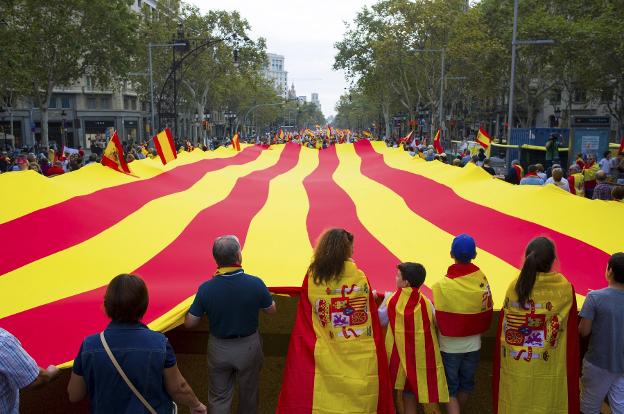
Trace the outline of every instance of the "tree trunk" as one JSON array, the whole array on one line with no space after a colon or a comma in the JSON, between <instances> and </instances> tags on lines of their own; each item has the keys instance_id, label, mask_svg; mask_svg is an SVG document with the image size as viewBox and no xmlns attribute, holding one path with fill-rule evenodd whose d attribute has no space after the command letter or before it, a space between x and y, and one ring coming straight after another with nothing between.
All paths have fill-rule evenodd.
<instances>
[{"instance_id":1,"label":"tree trunk","mask_svg":"<svg viewBox=\"0 0 624 414\"><path fill-rule=\"evenodd\" d=\"M391 136L391 128L390 109L390 105L387 103L383 103L382 106L382 110L384 118L385 130L385 137L388 138Z\"/></svg>"},{"instance_id":2,"label":"tree trunk","mask_svg":"<svg viewBox=\"0 0 624 414\"><path fill-rule=\"evenodd\" d=\"M40 146L45 148L49 146L48 129L48 109L46 104L45 108L42 104L40 107L41 119L41 139Z\"/></svg>"}]
</instances>

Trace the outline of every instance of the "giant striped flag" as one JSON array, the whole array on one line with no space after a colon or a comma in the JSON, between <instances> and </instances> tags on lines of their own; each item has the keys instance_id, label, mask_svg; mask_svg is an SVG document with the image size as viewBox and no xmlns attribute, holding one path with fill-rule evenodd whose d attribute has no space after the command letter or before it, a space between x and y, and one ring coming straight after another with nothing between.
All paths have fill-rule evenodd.
<instances>
[{"instance_id":1,"label":"giant striped flag","mask_svg":"<svg viewBox=\"0 0 624 414\"><path fill-rule=\"evenodd\" d=\"M165 129L153 137L153 141L161 162L165 165L170 162L177 158L177 153L171 131L169 128L165 128Z\"/></svg>"},{"instance_id":2,"label":"giant striped flag","mask_svg":"<svg viewBox=\"0 0 624 414\"><path fill-rule=\"evenodd\" d=\"M516 186L492 178L484 170L468 164L464 169L415 159L403 150L388 148L383 143L364 140L353 144L341 144L319 151L291 143L269 147L242 144L240 153L231 148L180 153L177 159L164 166L158 158L132 161L133 175L120 174L99 164L90 164L77 171L50 179L31 171L15 174L1 174L0 238L7 240L0 254L0 326L14 333L41 366L72 361L84 336L102 330L108 321L102 311L102 299L107 283L119 273L135 272L145 279L150 292L150 304L143 321L156 330L167 330L177 325L187 309L199 284L213 275L216 265L206 251L218 235L237 234L242 242L245 270L263 277L269 288L299 287L312 253L312 244L327 227L344 227L355 235L354 260L368 276L372 288L380 292L393 290L396 262L420 260L430 276L422 293L430 295L429 287L445 275L450 243L457 234L470 233L478 243L478 264L489 279L495 308L500 308L508 283L518 275L526 243L538 234L550 237L558 247L558 268L575 286L580 302L590 289L604 288L604 268L610 254L623 249L618 232L596 232L596 228L624 228L624 204L614 202L592 201L548 187ZM578 226L577 216L592 216L594 226ZM67 231L53 231L42 223L61 223ZM557 206L537 210L534 205ZM414 257L414 243L418 243L418 257ZM274 254L288 246L288 254Z\"/></svg>"}]
</instances>

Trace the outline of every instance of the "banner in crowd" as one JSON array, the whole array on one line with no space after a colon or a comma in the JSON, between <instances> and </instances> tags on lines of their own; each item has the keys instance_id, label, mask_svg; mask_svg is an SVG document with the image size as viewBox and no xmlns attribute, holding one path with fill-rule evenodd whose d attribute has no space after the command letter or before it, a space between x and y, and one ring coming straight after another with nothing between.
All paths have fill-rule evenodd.
<instances>
[{"instance_id":1,"label":"banner in crowd","mask_svg":"<svg viewBox=\"0 0 624 414\"><path fill-rule=\"evenodd\" d=\"M400 149L386 148L382 142L361 141L355 144L340 144L321 151L290 144L265 147L243 144L240 153L231 148L178 154L178 158L163 166L159 159L132 161L132 175L122 174L98 164L88 165L77 171L50 179L30 171L0 175L3 207L0 211L0 236L4 241L0 263L0 326L16 335L41 366L72 361L84 336L103 330L107 322L101 306L107 283L119 273L137 273L147 281L151 301L144 321L156 330L168 330L179 324L198 286L215 272L210 246L218 235L237 234L243 246L243 266L247 272L260 276L275 293L300 286L316 240L325 228L340 226L355 234L354 261L367 274L372 288L379 292L395 290L396 263L409 260L425 264L428 277L422 291L430 297L429 287L444 276L451 261L449 253L453 236L468 232L477 240L477 264L489 278L495 308L499 308L510 280L518 275L527 242L538 234L553 238L558 250L557 268L574 284L580 301L589 290L605 287L604 270L609 255L623 248L618 230L624 227L624 205L615 202L593 201L566 193L554 187L514 186L496 179L472 164L463 168L415 159Z\"/></svg>"}]
</instances>

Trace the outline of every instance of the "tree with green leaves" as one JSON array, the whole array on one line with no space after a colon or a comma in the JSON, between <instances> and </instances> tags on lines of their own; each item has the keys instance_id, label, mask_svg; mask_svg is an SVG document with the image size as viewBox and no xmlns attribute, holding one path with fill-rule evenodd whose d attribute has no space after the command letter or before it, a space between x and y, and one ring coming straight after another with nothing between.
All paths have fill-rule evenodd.
<instances>
[{"instance_id":1,"label":"tree with green leaves","mask_svg":"<svg viewBox=\"0 0 624 414\"><path fill-rule=\"evenodd\" d=\"M9 60L11 84L19 94L30 98L34 106L41 111L41 146L48 146L48 106L54 87L71 86L85 76L89 76L97 86L106 87L127 76L136 44L136 17L129 7L131 2L127 0L48 0L44 2L37 0L13 0L3 3L3 43L19 45L19 53L9 50L12 56Z\"/></svg>"}]
</instances>

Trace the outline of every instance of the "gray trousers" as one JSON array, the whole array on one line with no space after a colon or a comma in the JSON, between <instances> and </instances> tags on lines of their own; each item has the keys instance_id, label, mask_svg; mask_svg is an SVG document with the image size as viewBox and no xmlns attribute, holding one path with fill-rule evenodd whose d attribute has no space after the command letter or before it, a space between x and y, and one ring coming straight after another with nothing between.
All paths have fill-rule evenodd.
<instances>
[{"instance_id":1,"label":"gray trousers","mask_svg":"<svg viewBox=\"0 0 624 414\"><path fill-rule=\"evenodd\" d=\"M247 337L232 339L220 339L211 335L208 344L209 391L208 402L208 413L213 414L229 414L236 380L238 380L239 388L239 395L238 414L253 414L258 412L258 395L259 376L263 360L263 354L260 336L257 332Z\"/></svg>"}]
</instances>

